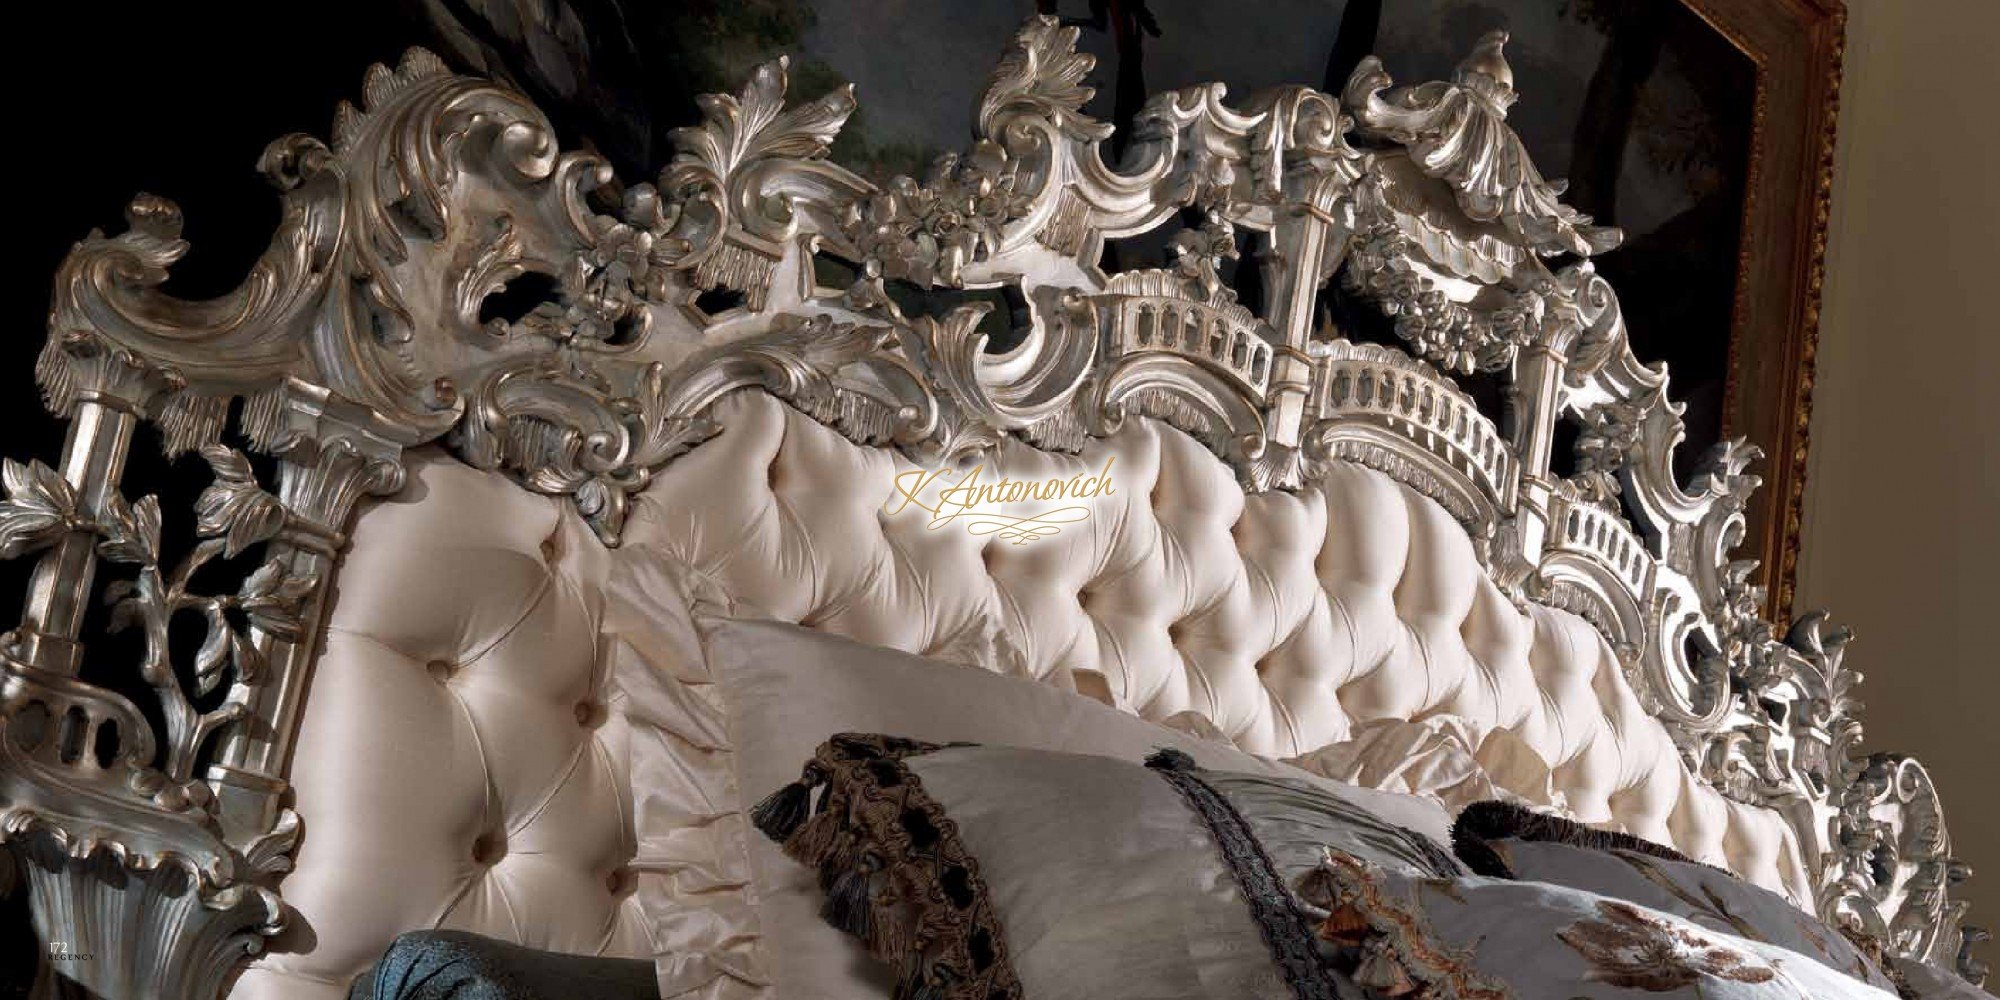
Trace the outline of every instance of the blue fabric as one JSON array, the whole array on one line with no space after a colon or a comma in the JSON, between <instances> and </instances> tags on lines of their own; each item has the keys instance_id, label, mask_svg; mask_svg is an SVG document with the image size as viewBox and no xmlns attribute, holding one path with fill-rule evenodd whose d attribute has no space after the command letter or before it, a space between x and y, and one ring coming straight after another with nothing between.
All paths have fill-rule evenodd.
<instances>
[{"instance_id":1,"label":"blue fabric","mask_svg":"<svg viewBox=\"0 0 2000 1000\"><path fill-rule=\"evenodd\" d=\"M459 931L408 932L395 940L379 962L352 983L348 1000L658 1000L655 966L651 961L603 958L545 952Z\"/></svg>"}]
</instances>

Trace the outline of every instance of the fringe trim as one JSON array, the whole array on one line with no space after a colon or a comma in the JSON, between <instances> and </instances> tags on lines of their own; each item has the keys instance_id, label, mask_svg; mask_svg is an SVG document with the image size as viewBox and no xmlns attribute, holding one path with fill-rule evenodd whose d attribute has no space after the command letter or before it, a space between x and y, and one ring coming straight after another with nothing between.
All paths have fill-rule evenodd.
<instances>
[{"instance_id":1,"label":"fringe trim","mask_svg":"<svg viewBox=\"0 0 2000 1000\"><path fill-rule=\"evenodd\" d=\"M752 811L753 824L794 860L817 869L826 897L820 915L829 924L861 940L875 958L903 970L894 994L896 1000L1020 1000L1021 988L977 862L964 847L955 824L904 763L904 758L936 752L944 746L888 736L846 733L821 744L797 781L776 791Z\"/></svg>"},{"instance_id":2,"label":"fringe trim","mask_svg":"<svg viewBox=\"0 0 2000 1000\"><path fill-rule=\"evenodd\" d=\"M1533 842L1552 842L1601 851L1623 850L1675 862L1702 864L1671 848L1628 834L1589 827L1569 819L1535 811L1517 803L1493 800L1474 803L1462 810L1454 822L1451 834L1454 854L1477 875L1513 880L1518 877L1489 842L1509 838Z\"/></svg>"}]
</instances>

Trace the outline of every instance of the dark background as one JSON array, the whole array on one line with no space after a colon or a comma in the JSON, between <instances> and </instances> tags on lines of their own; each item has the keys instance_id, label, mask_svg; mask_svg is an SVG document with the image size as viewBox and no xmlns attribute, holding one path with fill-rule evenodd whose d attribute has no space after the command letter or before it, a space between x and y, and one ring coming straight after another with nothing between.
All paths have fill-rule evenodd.
<instances>
[{"instance_id":1,"label":"dark background","mask_svg":"<svg viewBox=\"0 0 2000 1000\"><path fill-rule=\"evenodd\" d=\"M195 299L231 289L267 244L279 202L253 168L266 143L291 131L326 136L337 101L358 98L363 68L424 44L460 68L504 78L526 91L552 116L567 146L594 145L627 181L649 180L670 156L669 130L696 120L695 94L736 88L755 63L791 52L792 95L808 98L842 82L856 83L862 108L837 143L835 157L875 177L921 170L937 152L965 147L978 90L1017 22L1039 5L1028 0L697 0L646 4L629 0L344 0L321 3L208 2L47 4L6 65L16 175L3 208L8 248L0 376L0 454L55 463L63 431L40 407L31 367L45 335L50 278L71 243L93 228L122 229L122 207L139 191L178 202L192 251L173 269L168 291ZM1755 70L1676 0L1279 0L1253 5L1182 0L1043 0L1039 6L1082 27L1082 47L1100 56L1090 114L1125 122L1148 93L1219 78L1239 97L1274 83L1310 83L1336 93L1361 55L1377 51L1400 83L1444 78L1486 28L1508 26L1520 100L1511 117L1548 175L1572 178L1571 201L1604 221L1628 227L1627 245L1599 262L1620 291L1640 357L1673 364L1675 396L1689 400L1690 455L1718 437ZM166 463L143 428L126 479L163 496L170 533L185 532L188 504L209 478L198 457ZM22 892L0 909L0 997L26 984L9 980L34 966ZM30 559L0 565L0 623L15 621ZM132 692L114 646L99 645L86 674ZM1342 319L1367 327L1347 303L1327 303ZM1156 241L1125 253L1157 253Z\"/></svg>"}]
</instances>

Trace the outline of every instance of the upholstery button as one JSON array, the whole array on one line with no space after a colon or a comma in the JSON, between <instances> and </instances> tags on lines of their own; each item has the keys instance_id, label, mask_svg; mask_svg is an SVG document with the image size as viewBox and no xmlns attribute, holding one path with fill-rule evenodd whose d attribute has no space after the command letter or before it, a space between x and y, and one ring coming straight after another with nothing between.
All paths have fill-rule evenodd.
<instances>
[{"instance_id":1,"label":"upholstery button","mask_svg":"<svg viewBox=\"0 0 2000 1000\"><path fill-rule=\"evenodd\" d=\"M590 699L586 699L576 703L574 707L574 715L578 725L585 728L593 729L603 724L608 714L603 703Z\"/></svg>"},{"instance_id":2,"label":"upholstery button","mask_svg":"<svg viewBox=\"0 0 2000 1000\"><path fill-rule=\"evenodd\" d=\"M556 536L552 535L540 542L539 549L542 559L549 564L555 562L559 554Z\"/></svg>"},{"instance_id":3,"label":"upholstery button","mask_svg":"<svg viewBox=\"0 0 2000 1000\"><path fill-rule=\"evenodd\" d=\"M630 894L636 886L636 873L628 866L621 866L611 871L607 876L606 881L607 891L614 896L622 896Z\"/></svg>"},{"instance_id":4,"label":"upholstery button","mask_svg":"<svg viewBox=\"0 0 2000 1000\"><path fill-rule=\"evenodd\" d=\"M441 659L435 659L426 663L425 668L432 678L439 683L445 683L452 679L458 668L457 664Z\"/></svg>"},{"instance_id":5,"label":"upholstery button","mask_svg":"<svg viewBox=\"0 0 2000 1000\"><path fill-rule=\"evenodd\" d=\"M472 848L472 858L474 862L483 866L493 866L506 855L505 833L495 832L480 836L474 842Z\"/></svg>"}]
</instances>

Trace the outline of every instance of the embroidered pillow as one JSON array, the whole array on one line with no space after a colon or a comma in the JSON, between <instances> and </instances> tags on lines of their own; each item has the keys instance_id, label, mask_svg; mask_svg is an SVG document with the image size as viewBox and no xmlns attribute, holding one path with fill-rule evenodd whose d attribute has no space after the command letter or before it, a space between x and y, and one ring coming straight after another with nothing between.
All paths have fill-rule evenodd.
<instances>
[{"instance_id":1,"label":"embroidered pillow","mask_svg":"<svg viewBox=\"0 0 2000 1000\"><path fill-rule=\"evenodd\" d=\"M1179 750L1159 750L1143 765L1114 758L997 746L938 745L879 735L841 734L821 745L797 782L775 792L753 811L753 822L793 859L816 870L825 893L821 915L898 973L897 997L909 1000L1105 1000L1121 996L1160 1000L1327 1000L1352 995L1320 958L1304 911L1287 886L1313 868L1329 842L1391 870L1417 877L1447 877L1463 868L1427 838L1395 826L1305 780L1201 770Z\"/></svg>"},{"instance_id":2,"label":"embroidered pillow","mask_svg":"<svg viewBox=\"0 0 2000 1000\"><path fill-rule=\"evenodd\" d=\"M1325 962L1350 978L1368 1000L1421 997L1442 1000L1762 1000L1893 1000L1894 994L1857 981L1780 947L1712 931L1682 918L1624 901L1557 885L1482 877L1426 878L1382 866L1330 847L1323 864L1297 883L1298 896L1312 911Z\"/></svg>"},{"instance_id":3,"label":"embroidered pillow","mask_svg":"<svg viewBox=\"0 0 2000 1000\"><path fill-rule=\"evenodd\" d=\"M1786 949L1883 990L1897 990L1878 962L1853 942L1777 894L1749 884L1719 868L1696 862L1666 847L1628 835L1593 829L1566 819L1537 813L1511 803L1481 802L1465 808L1453 826L1453 850L1476 874L1549 883L1622 900L1680 917L1705 928Z\"/></svg>"}]
</instances>

